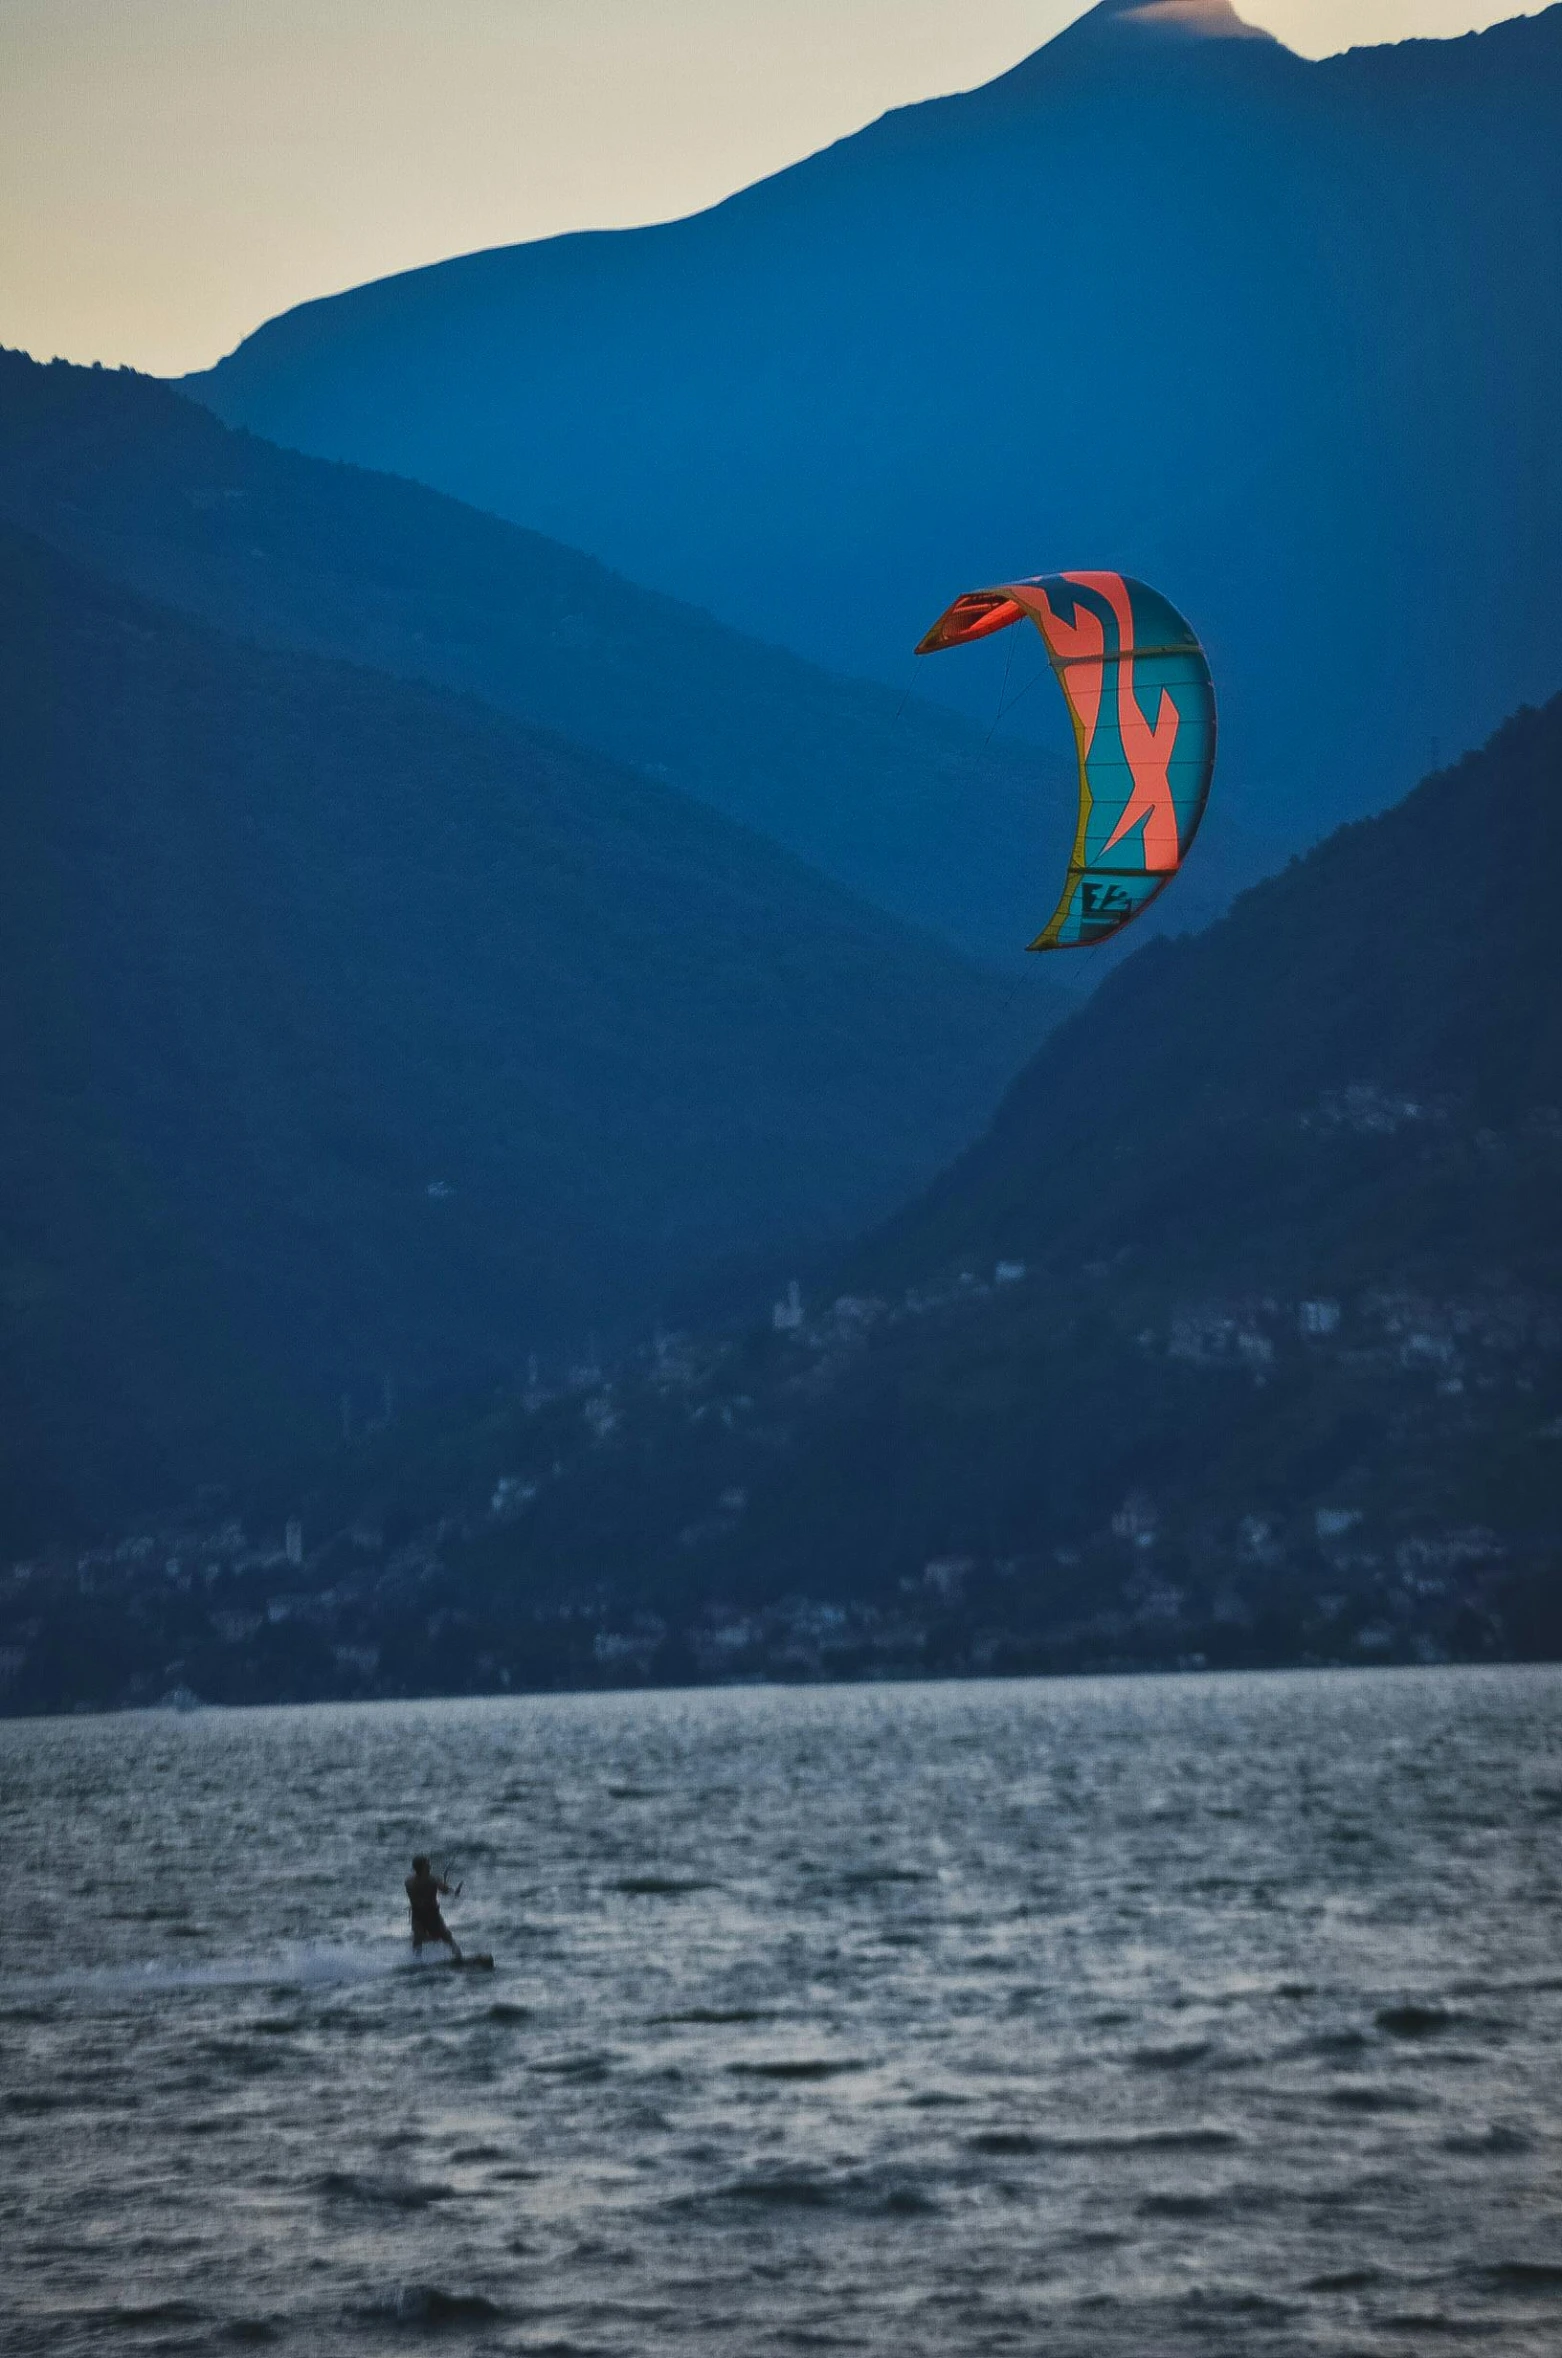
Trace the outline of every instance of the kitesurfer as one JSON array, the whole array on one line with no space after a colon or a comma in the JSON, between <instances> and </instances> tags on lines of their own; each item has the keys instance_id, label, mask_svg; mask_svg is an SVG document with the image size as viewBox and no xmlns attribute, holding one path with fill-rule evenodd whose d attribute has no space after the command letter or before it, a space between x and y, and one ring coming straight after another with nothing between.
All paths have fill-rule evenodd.
<instances>
[{"instance_id":1,"label":"kitesurfer","mask_svg":"<svg viewBox=\"0 0 1562 2358\"><path fill-rule=\"evenodd\" d=\"M439 1901L441 1895L460 1895L461 1885L452 1887L442 1875L435 1875L428 1856L420 1854L413 1859L412 1870L405 1883L411 1914L411 1930L415 1952L431 1941L448 1945L456 1962L461 1962L462 1952L442 1916Z\"/></svg>"}]
</instances>

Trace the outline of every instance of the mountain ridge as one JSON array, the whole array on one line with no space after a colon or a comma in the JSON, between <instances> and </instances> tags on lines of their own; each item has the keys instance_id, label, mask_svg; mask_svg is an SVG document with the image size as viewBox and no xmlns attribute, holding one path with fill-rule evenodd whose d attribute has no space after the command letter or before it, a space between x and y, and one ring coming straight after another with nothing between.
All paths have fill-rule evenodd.
<instances>
[{"instance_id":1,"label":"mountain ridge","mask_svg":"<svg viewBox=\"0 0 1562 2358\"><path fill-rule=\"evenodd\" d=\"M280 450L149 378L37 363L0 351L0 514L137 590L246 638L349 659L460 691L631 764L763 832L890 913L937 929L969 955L1000 965L1030 939L1050 878L1041 873L1043 816L1049 791L1063 804L1072 772L910 695L823 671L611 572L594 559L412 483ZM1216 906L1234 877L1264 863L1263 847L1235 843L1223 854L1218 810L1192 888ZM1026 993L1044 1005L1059 978L1034 975Z\"/></svg>"},{"instance_id":2,"label":"mountain ridge","mask_svg":"<svg viewBox=\"0 0 1562 2358\"><path fill-rule=\"evenodd\" d=\"M1068 1234L1091 1216L1079 1198L1102 1186L1101 1232L1078 1249L1107 1249L1116 1179L1113 1126L1155 1119L1167 1167L1181 1169L1224 1124L1244 1130L1265 1098L1298 1118L1327 1091L1359 1085L1433 1107L1452 1091L1467 1124L1511 1123L1562 1098L1562 1017L1541 988L1544 899L1562 877L1562 843L1547 794L1562 777L1562 696L1511 718L1484 747L1428 779L1392 810L1348 826L1247 893L1207 932L1148 945L1104 982L1089 1008L1060 1029L1007 1090L988 1130L909 1208L889 1223L860 1273L993 1247L1044 1253L1049 1227ZM1262 1197L1216 1192L1201 1230L1218 1253L1224 1222L1250 1232ZM1283 1021L1291 998L1306 1000L1306 1025ZM953 1205L964 1224L945 1230L940 1221ZM1240 991L1228 979L1233 964L1244 972Z\"/></svg>"},{"instance_id":3,"label":"mountain ridge","mask_svg":"<svg viewBox=\"0 0 1562 2358\"><path fill-rule=\"evenodd\" d=\"M526 1357L638 1331L690 1289L742 1295L759 1270L821 1250L967 1136L1025 1037L1002 983L694 799L456 694L289 649L259 649L145 599L0 524L0 750L5 772L0 1065L8 1113L0 1170L0 1495L7 1529L102 1521L142 1501L331 1446L339 1396L473 1383Z\"/></svg>"},{"instance_id":4,"label":"mountain ridge","mask_svg":"<svg viewBox=\"0 0 1562 2358\"><path fill-rule=\"evenodd\" d=\"M271 322L190 389L280 439L390 466L546 529L802 651L887 677L949 596L980 581L1106 563L1164 586L1210 647L1225 718L1224 800L1242 824L1295 845L1410 788L1434 741L1469 743L1558 684L1544 617L1562 597L1562 453L1553 398L1562 333L1532 288L1562 273L1562 176L1553 129L1562 94L1562 8L1462 39L1302 60L1271 41L1130 41L1121 20L1070 55L1067 34L983 88L901 111L685 222L504 249L382 282ZM1327 662L1340 617L1365 617L1374 663ZM927 690L979 705L988 687L954 665Z\"/></svg>"},{"instance_id":5,"label":"mountain ridge","mask_svg":"<svg viewBox=\"0 0 1562 2358\"><path fill-rule=\"evenodd\" d=\"M663 1334L611 1365L496 1392L469 1418L414 1417L342 1454L309 1487L256 1491L237 1530L231 1505L175 1519L87 1557L100 1635L74 1654L59 1635L79 1599L73 1556L28 1583L22 1607L37 1624L14 1708L148 1699L172 1659L199 1695L227 1701L750 1679L872 1678L1555 1657L1562 1648L1562 1033L1553 911L1562 880L1562 696L1424 784L1390 813L1347 827L1198 936L1143 948L1040 1050L981 1139L913 1205L748 1329ZM267 1618L284 1511L310 1535L280 1636ZM132 1549L209 1569L180 1594L136 1571Z\"/></svg>"}]
</instances>

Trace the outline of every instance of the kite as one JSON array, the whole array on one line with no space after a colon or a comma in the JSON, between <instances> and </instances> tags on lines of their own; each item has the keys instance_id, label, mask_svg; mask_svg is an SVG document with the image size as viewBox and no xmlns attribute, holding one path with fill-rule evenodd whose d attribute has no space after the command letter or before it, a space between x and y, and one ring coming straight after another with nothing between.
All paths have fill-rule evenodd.
<instances>
[{"instance_id":1,"label":"kite","mask_svg":"<svg viewBox=\"0 0 1562 2358\"><path fill-rule=\"evenodd\" d=\"M1013 582L965 594L948 608L915 649L918 656L966 645L1030 619L1040 635L1072 720L1078 758L1079 804L1077 830L1061 900L1030 949L1037 951L1090 946L1108 939L1141 914L1176 874L1194 841L1207 801L1215 757L1216 713L1210 670L1196 634L1163 596L1135 580L1115 573L1086 571Z\"/></svg>"}]
</instances>

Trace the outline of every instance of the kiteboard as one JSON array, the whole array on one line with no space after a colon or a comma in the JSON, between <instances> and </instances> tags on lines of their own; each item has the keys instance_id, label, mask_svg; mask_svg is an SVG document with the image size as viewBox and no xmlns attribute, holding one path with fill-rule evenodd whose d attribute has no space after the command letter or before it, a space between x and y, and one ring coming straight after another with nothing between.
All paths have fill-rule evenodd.
<instances>
[{"instance_id":1,"label":"kiteboard","mask_svg":"<svg viewBox=\"0 0 1562 2358\"><path fill-rule=\"evenodd\" d=\"M495 1968L492 1954L485 1952L452 1956L448 1961L453 1969L471 1969L491 1971Z\"/></svg>"}]
</instances>

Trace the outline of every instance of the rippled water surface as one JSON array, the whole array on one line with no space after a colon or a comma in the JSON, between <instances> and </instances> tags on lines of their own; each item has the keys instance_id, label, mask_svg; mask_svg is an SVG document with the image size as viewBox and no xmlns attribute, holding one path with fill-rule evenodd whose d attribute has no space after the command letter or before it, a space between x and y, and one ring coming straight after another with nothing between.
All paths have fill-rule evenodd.
<instances>
[{"instance_id":1,"label":"rippled water surface","mask_svg":"<svg viewBox=\"0 0 1562 2358\"><path fill-rule=\"evenodd\" d=\"M1474 2341L1508 2353L1562 2349L1562 1673L1444 1673L647 1695L0 1724L0 1830L8 1859L0 1944L0 2341L18 2349L388 2351L436 2336L441 2348L571 2352L1416 2352ZM497 1956L491 1976L410 1959L400 1881L419 1846L456 1857L458 1935Z\"/></svg>"}]
</instances>

